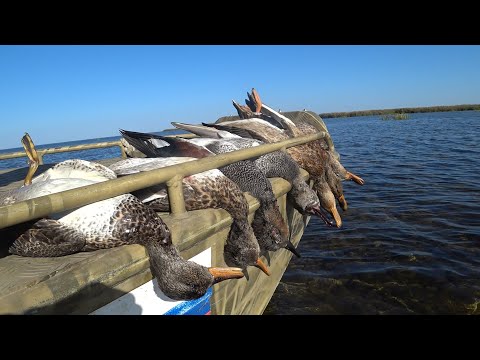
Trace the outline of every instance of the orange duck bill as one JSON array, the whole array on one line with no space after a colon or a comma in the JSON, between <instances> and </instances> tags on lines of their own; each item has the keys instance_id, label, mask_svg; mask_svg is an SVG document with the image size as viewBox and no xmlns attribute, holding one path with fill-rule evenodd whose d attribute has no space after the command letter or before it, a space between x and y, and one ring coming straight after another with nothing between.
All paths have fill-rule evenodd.
<instances>
[{"instance_id":1,"label":"orange duck bill","mask_svg":"<svg viewBox=\"0 0 480 360\"><path fill-rule=\"evenodd\" d=\"M243 274L242 269L233 267L223 268L216 267L212 267L207 269L214 278L214 284L229 279L236 279L244 277L244 272Z\"/></svg>"},{"instance_id":2,"label":"orange duck bill","mask_svg":"<svg viewBox=\"0 0 480 360\"><path fill-rule=\"evenodd\" d=\"M343 211L346 211L348 209L348 205L346 200L343 194L337 199Z\"/></svg>"},{"instance_id":3,"label":"orange duck bill","mask_svg":"<svg viewBox=\"0 0 480 360\"><path fill-rule=\"evenodd\" d=\"M268 276L270 276L270 271L266 265L264 264L260 258L258 258L255 265L253 265L257 267L261 270Z\"/></svg>"},{"instance_id":4,"label":"orange duck bill","mask_svg":"<svg viewBox=\"0 0 480 360\"><path fill-rule=\"evenodd\" d=\"M327 209L330 214L332 215L335 221L337 228L340 228L342 225L342 220L340 215L335 205L328 209Z\"/></svg>"}]
</instances>

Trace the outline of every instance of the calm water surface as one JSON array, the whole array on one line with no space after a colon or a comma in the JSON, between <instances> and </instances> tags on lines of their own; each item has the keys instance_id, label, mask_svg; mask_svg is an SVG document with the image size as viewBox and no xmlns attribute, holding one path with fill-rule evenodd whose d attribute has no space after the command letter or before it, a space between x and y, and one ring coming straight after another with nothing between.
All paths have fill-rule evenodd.
<instances>
[{"instance_id":1,"label":"calm water surface","mask_svg":"<svg viewBox=\"0 0 480 360\"><path fill-rule=\"evenodd\" d=\"M387 121L374 117L360 117L340 119L325 119L344 166L364 179L367 183L362 187L350 182L344 182L344 192L350 208L342 214L343 224L342 229L329 229L316 219L312 219L299 245L302 258L293 258L264 314L480 314L480 111L411 114L410 119L402 121Z\"/></svg>"}]
</instances>

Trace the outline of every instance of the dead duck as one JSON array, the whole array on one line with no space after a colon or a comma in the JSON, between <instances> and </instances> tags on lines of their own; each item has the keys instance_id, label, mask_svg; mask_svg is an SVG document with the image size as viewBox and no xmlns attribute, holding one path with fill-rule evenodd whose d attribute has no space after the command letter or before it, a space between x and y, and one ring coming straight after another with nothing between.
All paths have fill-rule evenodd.
<instances>
[{"instance_id":1,"label":"dead duck","mask_svg":"<svg viewBox=\"0 0 480 360\"><path fill-rule=\"evenodd\" d=\"M311 147L306 144L288 148L286 151L297 164L309 172L311 178L317 185L313 190L320 190L321 188L322 193L317 193L322 208L329 212L335 220L337 228L341 226L341 218L336 208L322 202L322 198L325 199L330 198L330 190L328 184L320 184L321 181L326 181L325 174L325 166L321 163L325 161L326 155L319 152L318 146ZM290 138L286 131L262 119L254 118L253 119L229 121L218 124L203 124L227 131L233 128L240 129L236 134L242 134L247 133L249 137L267 143L271 143L289 139ZM331 222L327 219L323 221L331 227ZM318 161L320 155L322 160Z\"/></svg>"},{"instance_id":2,"label":"dead duck","mask_svg":"<svg viewBox=\"0 0 480 360\"><path fill-rule=\"evenodd\" d=\"M248 192L259 200L260 206L256 211L252 225L261 250L262 254L283 248L291 250L294 245L290 243L288 228L280 212L271 184L262 172L251 160L245 160L221 167L219 170L238 185L242 192ZM158 135L121 130L123 137L132 145L149 157L178 155L185 156L191 156L199 158L225 152L239 150L232 142L212 142L210 148L185 139L164 137ZM159 141L163 141L167 146L163 146Z\"/></svg>"},{"instance_id":3,"label":"dead duck","mask_svg":"<svg viewBox=\"0 0 480 360\"><path fill-rule=\"evenodd\" d=\"M244 277L240 268L208 268L182 258L171 240L171 235L166 225L155 212L131 194L125 194L84 206L74 210L65 212L55 218L42 219L37 221L14 241L9 250L11 254L29 257L58 257L82 251L90 251L115 247L130 244L139 244L145 247L149 256L152 273L157 280L160 288L169 298L176 300L187 300L201 298L214 283L228 279ZM56 165L38 177L33 179L31 185L24 186L1 195L0 204L8 204L91 184L101 181L106 181L116 177L113 171L101 165L81 160L69 160ZM32 154L32 159L39 158Z\"/></svg>"},{"instance_id":4,"label":"dead duck","mask_svg":"<svg viewBox=\"0 0 480 360\"><path fill-rule=\"evenodd\" d=\"M270 275L268 268L259 257L260 249L253 230L248 221L248 205L245 197L237 185L218 170L213 169L186 177L182 180L186 211L211 208L224 209L229 213L233 220L224 249L224 259L227 265L239 267L244 269L248 266L256 266L266 274ZM110 165L110 169L120 176L151 170L195 160L193 157L169 157L167 158L134 158L126 159ZM155 211L170 211L167 189L164 183L133 192L133 194Z\"/></svg>"},{"instance_id":5,"label":"dead duck","mask_svg":"<svg viewBox=\"0 0 480 360\"><path fill-rule=\"evenodd\" d=\"M317 158L323 169L323 173L320 177L325 180L334 196L338 201L342 210L346 211L348 207L343 191L342 180L352 180L360 185L364 185L364 180L358 176L346 170L335 155L330 150L325 138L308 144L309 152ZM250 107L255 106L255 109L263 108L264 116L270 116L276 120L281 126L287 129L288 134L292 137L316 133L319 130L309 123L301 120L294 123L291 120L262 103L254 88L251 93L255 93L255 97L250 97L250 99L255 101L255 104L250 103ZM339 214L335 212L336 208L332 207L331 198L328 189L317 181L316 188L323 193L318 196L324 199L325 208L329 208L332 215L341 221Z\"/></svg>"},{"instance_id":6,"label":"dead duck","mask_svg":"<svg viewBox=\"0 0 480 360\"><path fill-rule=\"evenodd\" d=\"M238 134L242 135L247 132L247 137L261 140L268 143L280 141L290 138L318 132L318 130L308 123L300 123L299 126L283 115L263 104L255 89L252 89L252 95L248 93L249 100L246 100L250 113L242 107L235 106L242 120L229 121L218 124L207 124L218 129L229 130L233 128L241 130ZM364 183L361 178L345 170L338 160L328 150L328 144L323 140L318 140L313 142L290 148L287 151L298 163L302 167L308 171L316 184L315 188L323 193L316 193L320 199L329 199L332 192L339 202L342 209L347 210L347 203L343 194L343 190L340 180L351 179L360 184ZM335 207L322 203L322 207L330 213L336 220L337 226L340 227L341 219ZM262 112L262 117L247 119L252 114L257 115ZM328 187L319 182L328 180ZM269 122L265 121L268 116L272 120ZM329 177L324 173L329 172Z\"/></svg>"},{"instance_id":7,"label":"dead duck","mask_svg":"<svg viewBox=\"0 0 480 360\"><path fill-rule=\"evenodd\" d=\"M295 123L285 116L271 108L262 102L254 87L252 90L252 96L249 92L247 94L249 98L246 102L248 108L255 109L255 114L261 114L262 119L270 118L272 119L271 123L282 129L285 129L285 133L290 137L294 137L317 133L319 131L316 127L309 123L300 119ZM306 145L311 145L318 146L329 154L327 161L329 162L336 175L342 180L352 180L360 185L364 185L364 180L358 176L346 170L341 164L337 158L330 150L325 138Z\"/></svg>"},{"instance_id":8,"label":"dead duck","mask_svg":"<svg viewBox=\"0 0 480 360\"><path fill-rule=\"evenodd\" d=\"M263 172L266 177L280 177L290 182L292 187L287 196L288 201L302 214L320 216L329 226L333 225L325 216L321 211L319 199L315 191L310 188L301 174L299 165L288 153L281 151L276 151L257 157L254 161L255 165ZM249 138L236 137L238 135L234 135L235 137L218 139L217 138L194 138L187 140L198 145L204 146L216 153L221 153L261 145L265 142ZM200 125L194 125L172 122L172 125L180 129L186 130L198 135L205 134L209 134L213 137L215 132L220 131L224 132L227 130L219 130L213 127L209 127ZM235 128L229 130L235 132Z\"/></svg>"}]
</instances>

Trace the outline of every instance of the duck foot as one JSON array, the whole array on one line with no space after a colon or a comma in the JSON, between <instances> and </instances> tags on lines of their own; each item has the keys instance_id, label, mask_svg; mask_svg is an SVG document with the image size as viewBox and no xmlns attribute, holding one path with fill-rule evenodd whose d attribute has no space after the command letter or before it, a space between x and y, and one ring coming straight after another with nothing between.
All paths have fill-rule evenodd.
<instances>
[{"instance_id":1,"label":"duck foot","mask_svg":"<svg viewBox=\"0 0 480 360\"><path fill-rule=\"evenodd\" d=\"M364 185L365 181L360 177L352 173L347 171L346 180L352 180L356 183L360 185Z\"/></svg>"}]
</instances>

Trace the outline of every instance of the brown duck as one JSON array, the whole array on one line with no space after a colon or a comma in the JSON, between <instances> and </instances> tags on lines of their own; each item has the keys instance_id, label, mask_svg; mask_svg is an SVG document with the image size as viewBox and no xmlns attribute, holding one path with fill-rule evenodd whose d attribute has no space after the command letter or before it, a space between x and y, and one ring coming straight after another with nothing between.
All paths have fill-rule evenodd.
<instances>
[{"instance_id":1,"label":"brown duck","mask_svg":"<svg viewBox=\"0 0 480 360\"><path fill-rule=\"evenodd\" d=\"M322 207L331 213L335 220L338 227L341 227L341 218L336 208L335 203L331 204L331 192L338 200L343 210L347 210L347 205L340 180L345 179L351 179L360 184L365 183L361 178L345 170L338 160L328 150L328 144L323 140L318 140L313 142L290 148L287 151L299 164L309 172L314 182L314 186L321 201ZM318 132L316 128L306 122L297 124L262 103L255 89L252 89L252 95L248 93L247 104L250 112L234 103L240 117L245 120L223 122L212 126L224 130L234 128L239 128L248 133L252 137L267 142L275 142L290 138ZM246 119L252 114L256 115L262 112L261 118ZM264 119L270 118L269 123Z\"/></svg>"}]
</instances>

